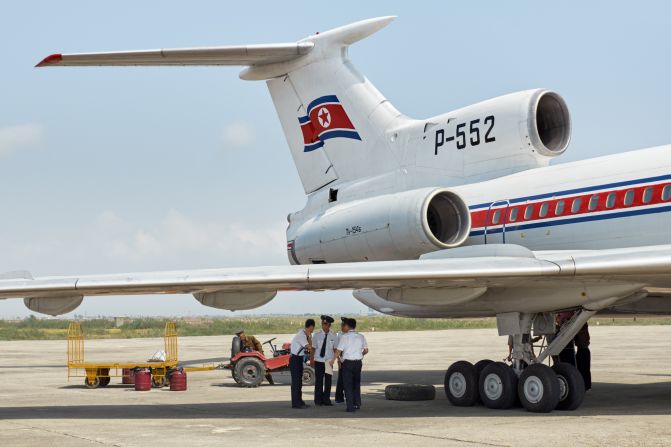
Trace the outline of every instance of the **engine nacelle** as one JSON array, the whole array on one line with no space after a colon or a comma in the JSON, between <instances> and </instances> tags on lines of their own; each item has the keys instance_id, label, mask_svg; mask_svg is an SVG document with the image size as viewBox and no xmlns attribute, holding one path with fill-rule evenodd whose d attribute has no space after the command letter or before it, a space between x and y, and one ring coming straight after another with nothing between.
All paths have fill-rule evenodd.
<instances>
[{"instance_id":1,"label":"engine nacelle","mask_svg":"<svg viewBox=\"0 0 671 447\"><path fill-rule=\"evenodd\" d=\"M205 306L226 310L234 311L239 310L247 310L259 307L271 301L276 295L277 291L265 292L254 292L216 291L218 292L194 293L193 295L195 299Z\"/></svg>"},{"instance_id":2,"label":"engine nacelle","mask_svg":"<svg viewBox=\"0 0 671 447\"><path fill-rule=\"evenodd\" d=\"M561 96L555 92L544 89L536 89L509 94L471 105L432 119L439 122L444 120L447 124L436 127L434 131L436 155L445 150L458 149L465 149L464 154L470 164L490 159L500 164L502 158L510 156L532 157L544 160L562 154L569 144L571 133L571 121L567 105Z\"/></svg>"},{"instance_id":3,"label":"engine nacelle","mask_svg":"<svg viewBox=\"0 0 671 447\"><path fill-rule=\"evenodd\" d=\"M62 297L42 297L24 298L24 303L26 307L32 311L52 316L62 315L70 312L77 308L83 301L83 296L66 296Z\"/></svg>"},{"instance_id":4,"label":"engine nacelle","mask_svg":"<svg viewBox=\"0 0 671 447\"><path fill-rule=\"evenodd\" d=\"M292 264L350 262L407 259L416 259L422 254L442 249L457 247L465 241L470 231L470 215L467 205L455 192L441 188L423 188L392 194L388 194L339 204L304 222L294 233L293 241L289 241L289 257Z\"/></svg>"}]
</instances>

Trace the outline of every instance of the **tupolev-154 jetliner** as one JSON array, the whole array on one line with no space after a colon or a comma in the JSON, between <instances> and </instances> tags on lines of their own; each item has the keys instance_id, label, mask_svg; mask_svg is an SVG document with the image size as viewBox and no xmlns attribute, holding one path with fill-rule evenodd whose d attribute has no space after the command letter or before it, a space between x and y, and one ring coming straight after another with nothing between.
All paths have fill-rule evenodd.
<instances>
[{"instance_id":1,"label":"tupolev-154 jetliner","mask_svg":"<svg viewBox=\"0 0 671 447\"><path fill-rule=\"evenodd\" d=\"M242 65L241 79L266 81L308 200L304 209L288 215L287 250L290 266L33 278L28 273L6 274L0 282L0 298L22 298L30 310L55 315L71 312L85 296L190 293L202 304L220 309L239 310L262 306L282 290L352 289L357 300L385 314L418 317L496 317L499 335L509 335L512 341L512 367L500 362L456 362L447 370L444 390L454 405L468 406L480 399L490 408L509 408L518 396L524 407L535 412L578 408L586 392L576 368L550 368L543 360L560 352L594 313L612 308L650 313L671 313L671 245L662 245L671 234L671 145L552 166L548 163L567 149L572 131L567 103L554 90L538 89L509 94L426 119L409 118L397 110L350 62L347 47L388 25L394 17L381 17L354 23L290 43L99 53L54 54L39 62L38 67L85 66ZM565 310L576 311L550 344L535 354L530 337L555 333L554 314Z\"/></svg>"}]
</instances>

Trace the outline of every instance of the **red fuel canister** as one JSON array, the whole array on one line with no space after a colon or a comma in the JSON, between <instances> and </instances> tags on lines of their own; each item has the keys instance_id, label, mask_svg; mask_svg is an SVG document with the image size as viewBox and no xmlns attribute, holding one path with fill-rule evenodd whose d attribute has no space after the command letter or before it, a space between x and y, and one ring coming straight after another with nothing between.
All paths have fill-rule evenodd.
<instances>
[{"instance_id":1,"label":"red fuel canister","mask_svg":"<svg viewBox=\"0 0 671 447\"><path fill-rule=\"evenodd\" d=\"M187 376L186 372L179 370L175 370L170 376L170 391L187 391Z\"/></svg>"},{"instance_id":2,"label":"red fuel canister","mask_svg":"<svg viewBox=\"0 0 671 447\"><path fill-rule=\"evenodd\" d=\"M152 385L151 378L151 373L149 369L142 369L137 371L136 371L134 376L135 382L135 391L147 391L151 390Z\"/></svg>"},{"instance_id":3,"label":"red fuel canister","mask_svg":"<svg viewBox=\"0 0 671 447\"><path fill-rule=\"evenodd\" d=\"M134 370L131 368L123 368L122 371L122 384L133 384L135 383L135 379Z\"/></svg>"}]
</instances>

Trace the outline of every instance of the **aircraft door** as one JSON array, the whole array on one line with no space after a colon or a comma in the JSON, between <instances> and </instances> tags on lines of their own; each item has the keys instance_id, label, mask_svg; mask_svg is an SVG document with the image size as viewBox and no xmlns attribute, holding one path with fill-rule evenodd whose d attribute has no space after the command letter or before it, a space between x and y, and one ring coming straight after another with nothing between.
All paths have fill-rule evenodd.
<instances>
[{"instance_id":1,"label":"aircraft door","mask_svg":"<svg viewBox=\"0 0 671 447\"><path fill-rule=\"evenodd\" d=\"M485 244L506 244L506 227L508 216L509 206L510 204L508 200L500 200L494 202L489 206L486 219L486 223L484 233L484 240Z\"/></svg>"}]
</instances>

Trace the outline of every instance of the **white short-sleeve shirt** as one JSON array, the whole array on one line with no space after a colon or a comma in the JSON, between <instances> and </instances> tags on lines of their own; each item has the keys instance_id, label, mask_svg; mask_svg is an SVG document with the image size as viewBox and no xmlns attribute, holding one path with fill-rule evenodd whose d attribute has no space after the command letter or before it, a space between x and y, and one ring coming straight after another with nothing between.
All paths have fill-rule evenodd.
<instances>
[{"instance_id":1,"label":"white short-sleeve shirt","mask_svg":"<svg viewBox=\"0 0 671 447\"><path fill-rule=\"evenodd\" d=\"M314 360L318 362L324 362L332 360L334 358L334 354L336 339L336 337L334 333L330 331L327 333L320 331L313 335L312 340L312 345L314 349ZM326 343L325 353L324 357L320 356L321 350L324 343Z\"/></svg>"},{"instance_id":2,"label":"white short-sleeve shirt","mask_svg":"<svg viewBox=\"0 0 671 447\"><path fill-rule=\"evenodd\" d=\"M301 355L305 354L305 348L308 344L308 339L304 329L300 329L293 338L291 344L291 354L296 355Z\"/></svg>"},{"instance_id":3,"label":"white short-sleeve shirt","mask_svg":"<svg viewBox=\"0 0 671 447\"><path fill-rule=\"evenodd\" d=\"M368 347L365 337L361 334L354 331L340 334L338 341L337 348L338 350L342 351L342 356L343 360L361 360L363 357L363 350Z\"/></svg>"}]
</instances>

